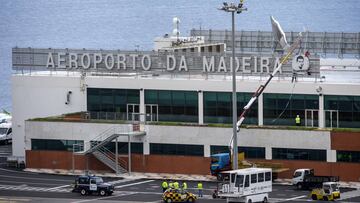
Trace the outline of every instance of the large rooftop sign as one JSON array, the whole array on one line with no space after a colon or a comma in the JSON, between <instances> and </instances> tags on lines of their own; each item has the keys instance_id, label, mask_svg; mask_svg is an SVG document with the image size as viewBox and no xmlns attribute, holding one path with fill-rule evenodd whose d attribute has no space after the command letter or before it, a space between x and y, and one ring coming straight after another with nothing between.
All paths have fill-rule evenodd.
<instances>
[{"instance_id":1,"label":"large rooftop sign","mask_svg":"<svg viewBox=\"0 0 360 203\"><path fill-rule=\"evenodd\" d=\"M21 48L13 48L13 70L39 70L68 71L103 72L147 72L151 71L155 72L172 73L201 73L224 74L232 71L232 66L231 54L218 53L178 52L142 52L132 51L88 50L66 49L43 49ZM255 75L272 73L275 63L279 62L280 57L261 54L238 54L235 59L235 66L238 73ZM319 73L319 58L310 58L309 63L309 68L305 75L314 75ZM291 61L282 67L280 74L288 74L293 72Z\"/></svg>"}]
</instances>

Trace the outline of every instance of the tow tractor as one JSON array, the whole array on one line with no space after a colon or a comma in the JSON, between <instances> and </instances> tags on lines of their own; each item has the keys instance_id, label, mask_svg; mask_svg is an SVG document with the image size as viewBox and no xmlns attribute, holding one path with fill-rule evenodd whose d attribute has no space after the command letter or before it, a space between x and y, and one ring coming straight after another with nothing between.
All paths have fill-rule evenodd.
<instances>
[{"instance_id":1,"label":"tow tractor","mask_svg":"<svg viewBox=\"0 0 360 203\"><path fill-rule=\"evenodd\" d=\"M335 201L333 200L338 199L340 198L340 194L339 185L337 182L324 182L322 188L317 188L312 190L311 194L311 198L314 200Z\"/></svg>"}]
</instances>

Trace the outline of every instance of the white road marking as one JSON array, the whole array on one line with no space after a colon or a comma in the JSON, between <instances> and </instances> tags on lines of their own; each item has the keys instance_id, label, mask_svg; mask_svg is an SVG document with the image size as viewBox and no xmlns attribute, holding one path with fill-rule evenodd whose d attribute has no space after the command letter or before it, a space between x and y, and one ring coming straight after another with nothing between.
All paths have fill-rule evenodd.
<instances>
[{"instance_id":1,"label":"white road marking","mask_svg":"<svg viewBox=\"0 0 360 203\"><path fill-rule=\"evenodd\" d=\"M14 181L10 181L0 180L1 183L20 183L21 184L28 183L28 182ZM32 183L30 184L40 185L44 185L44 183ZM59 184L47 183L45 184L48 185L57 185Z\"/></svg>"},{"instance_id":2,"label":"white road marking","mask_svg":"<svg viewBox=\"0 0 360 203\"><path fill-rule=\"evenodd\" d=\"M46 190L43 191L50 191L55 190L66 187L71 186L69 185L64 185L62 186L61 186L50 188Z\"/></svg>"},{"instance_id":3,"label":"white road marking","mask_svg":"<svg viewBox=\"0 0 360 203\"><path fill-rule=\"evenodd\" d=\"M307 195L301 195L303 196L299 196L286 199L278 199L280 200L276 202L281 202L290 201L298 199L305 197L307 197Z\"/></svg>"},{"instance_id":4,"label":"white road marking","mask_svg":"<svg viewBox=\"0 0 360 203\"><path fill-rule=\"evenodd\" d=\"M155 181L156 180L146 180L148 181L144 181L133 183L128 184L124 185L117 186L114 188L118 189L116 188L122 188L130 186L142 184Z\"/></svg>"},{"instance_id":5,"label":"white road marking","mask_svg":"<svg viewBox=\"0 0 360 203\"><path fill-rule=\"evenodd\" d=\"M127 182L134 181L135 180L136 182L136 179L119 179L121 180L117 180L108 182L107 183L115 185L115 184Z\"/></svg>"},{"instance_id":6,"label":"white road marking","mask_svg":"<svg viewBox=\"0 0 360 203\"><path fill-rule=\"evenodd\" d=\"M5 177L9 178L22 179L37 180L48 180L52 181L67 182L72 182L69 180L53 179L49 178L33 178L20 176L18 177L14 176L0 175L0 177Z\"/></svg>"},{"instance_id":7,"label":"white road marking","mask_svg":"<svg viewBox=\"0 0 360 203\"><path fill-rule=\"evenodd\" d=\"M97 202L99 200L103 200L111 198L125 196L135 194L138 192L131 192L121 191L123 192L117 195L114 195L100 198L92 199L77 201L71 203L77 203L90 202L94 202L92 201Z\"/></svg>"},{"instance_id":8,"label":"white road marking","mask_svg":"<svg viewBox=\"0 0 360 203\"><path fill-rule=\"evenodd\" d=\"M0 202L1 201L11 202L16 201L14 202L19 201L32 201L30 199L26 199L14 198L0 198Z\"/></svg>"},{"instance_id":9,"label":"white road marking","mask_svg":"<svg viewBox=\"0 0 360 203\"><path fill-rule=\"evenodd\" d=\"M303 196L299 196L287 199L287 201L298 199L303 198L308 196L306 195L301 195Z\"/></svg>"}]
</instances>

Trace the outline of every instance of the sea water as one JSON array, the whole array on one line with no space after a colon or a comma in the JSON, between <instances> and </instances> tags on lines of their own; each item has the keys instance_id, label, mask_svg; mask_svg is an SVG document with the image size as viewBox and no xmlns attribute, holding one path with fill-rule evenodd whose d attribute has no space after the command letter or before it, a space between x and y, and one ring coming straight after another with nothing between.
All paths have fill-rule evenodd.
<instances>
[{"instance_id":1,"label":"sea water","mask_svg":"<svg viewBox=\"0 0 360 203\"><path fill-rule=\"evenodd\" d=\"M81 48L94 49L151 50L153 46L153 39L166 33L171 33L173 28L172 18L176 16L181 19L180 28L181 35L187 36L192 28L211 29L231 29L231 15L216 9L222 6L223 1L213 0L157 0L151 1L139 0L34 0L0 0L0 107L11 112L11 47L53 48ZM271 31L270 15L274 16L281 24L285 31L301 31L305 30L321 32L360 32L360 0L249 0L244 3L249 10L236 16L236 30Z\"/></svg>"}]
</instances>

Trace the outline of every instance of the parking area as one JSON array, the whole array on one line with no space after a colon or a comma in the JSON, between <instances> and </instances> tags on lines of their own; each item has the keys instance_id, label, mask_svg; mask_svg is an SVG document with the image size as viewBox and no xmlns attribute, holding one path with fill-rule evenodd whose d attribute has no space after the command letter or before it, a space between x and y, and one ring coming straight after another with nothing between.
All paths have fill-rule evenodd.
<instances>
[{"instance_id":1,"label":"parking area","mask_svg":"<svg viewBox=\"0 0 360 203\"><path fill-rule=\"evenodd\" d=\"M15 170L11 170L4 168L0 168L0 201L23 202L71 202L75 203L86 202L130 202L134 203L139 202L161 202L162 189L161 188L161 180L150 179L104 178L104 182L111 182L115 187L115 193L111 196L106 196L102 197L97 195L86 196L82 196L78 193L71 193L74 176L39 174ZM269 199L270 202L308 202L313 200L309 199L309 191L296 190L292 185L274 185ZM204 197L197 200L197 202L226 202L226 199L212 199L212 192L217 188L217 184L213 182L203 182L204 190ZM337 201L339 202L360 202L360 190L342 188L342 196L346 197L346 194L350 194L347 199ZM187 181L189 191L197 195L197 190L196 188L197 182L193 181Z\"/></svg>"}]
</instances>

